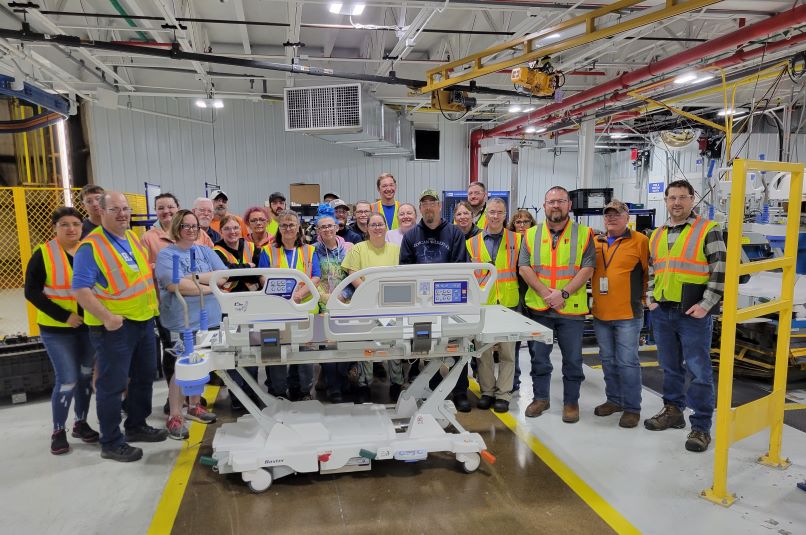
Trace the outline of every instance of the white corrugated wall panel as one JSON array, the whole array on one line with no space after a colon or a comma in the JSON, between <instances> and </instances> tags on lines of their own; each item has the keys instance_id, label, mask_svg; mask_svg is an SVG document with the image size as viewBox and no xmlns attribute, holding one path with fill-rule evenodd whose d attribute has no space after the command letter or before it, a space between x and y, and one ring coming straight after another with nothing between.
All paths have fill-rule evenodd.
<instances>
[{"instance_id":1,"label":"white corrugated wall panel","mask_svg":"<svg viewBox=\"0 0 806 535\"><path fill-rule=\"evenodd\" d=\"M90 121L91 151L96 182L110 189L143 192L143 182L159 183L164 191L172 191L188 206L196 196L204 195L204 182L218 183L229 195L232 211L241 212L248 206L262 203L273 190L288 193L290 182L319 183L322 194L332 191L351 202L362 198L371 200L376 197L375 179L383 172L390 172L398 179L398 198L404 201L415 201L418 193L428 187L443 190L465 189L469 173L468 131L466 126L439 119L441 134L440 161L412 161L405 158L370 158L348 146L332 144L310 136L285 133L282 104L245 101L226 101L224 109L216 112L215 122L210 125L145 114L125 109L110 110L91 104ZM198 120L211 120L211 111L196 109L189 99L152 98L132 98L132 107Z\"/></svg>"}]
</instances>

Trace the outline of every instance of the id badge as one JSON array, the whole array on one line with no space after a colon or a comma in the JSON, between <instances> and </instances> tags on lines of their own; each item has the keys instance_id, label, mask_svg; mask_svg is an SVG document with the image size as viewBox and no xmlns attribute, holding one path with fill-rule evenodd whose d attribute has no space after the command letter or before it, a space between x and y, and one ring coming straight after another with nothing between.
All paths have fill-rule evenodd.
<instances>
[{"instance_id":1,"label":"id badge","mask_svg":"<svg viewBox=\"0 0 806 535\"><path fill-rule=\"evenodd\" d=\"M600 293L601 294L603 295L608 293L608 278L606 277L601 277L599 281L599 285Z\"/></svg>"}]
</instances>

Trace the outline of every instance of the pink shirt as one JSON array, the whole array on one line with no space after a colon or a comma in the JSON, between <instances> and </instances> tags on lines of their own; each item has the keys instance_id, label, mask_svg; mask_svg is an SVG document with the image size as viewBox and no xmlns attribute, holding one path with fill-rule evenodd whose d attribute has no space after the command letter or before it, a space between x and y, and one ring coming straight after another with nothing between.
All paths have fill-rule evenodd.
<instances>
[{"instance_id":1,"label":"pink shirt","mask_svg":"<svg viewBox=\"0 0 806 535\"><path fill-rule=\"evenodd\" d=\"M148 251L148 260L153 269L155 265L158 252L174 242L168 235L168 233L162 229L158 222L142 236L141 241ZM214 245L208 234L203 231L199 231L199 237L195 243L199 245L203 245L212 248Z\"/></svg>"}]
</instances>

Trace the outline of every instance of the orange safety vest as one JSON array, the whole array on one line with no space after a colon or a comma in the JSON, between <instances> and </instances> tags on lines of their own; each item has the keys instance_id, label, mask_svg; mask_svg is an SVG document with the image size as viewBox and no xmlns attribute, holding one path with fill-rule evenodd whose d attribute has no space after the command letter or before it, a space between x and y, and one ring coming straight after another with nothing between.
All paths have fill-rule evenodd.
<instances>
[{"instance_id":1,"label":"orange safety vest","mask_svg":"<svg viewBox=\"0 0 806 535\"><path fill-rule=\"evenodd\" d=\"M705 237L709 230L717 226L715 222L697 216L694 222L687 225L676 239L671 249L668 248L668 226L664 225L653 232L650 238L650 250L654 273L654 280L653 297L658 301L664 300L676 302L682 302L682 290L683 284L693 284L706 285L710 277L708 262L704 252Z\"/></svg>"},{"instance_id":2,"label":"orange safety vest","mask_svg":"<svg viewBox=\"0 0 806 535\"><path fill-rule=\"evenodd\" d=\"M398 219L398 213L400 205L400 202L396 200L394 204L395 208L392 222L386 221L388 230L393 230L399 228ZM383 206L381 201L379 201L371 205L372 212L382 214L386 220L386 215L382 207Z\"/></svg>"},{"instance_id":3,"label":"orange safety vest","mask_svg":"<svg viewBox=\"0 0 806 535\"><path fill-rule=\"evenodd\" d=\"M46 278L43 290L43 294L62 308L76 314L78 306L76 299L71 289L72 278L73 272L66 253L55 239L36 247L41 251L46 273ZM70 325L56 320L40 310L37 310L37 323L40 325L58 327L70 327Z\"/></svg>"},{"instance_id":4,"label":"orange safety vest","mask_svg":"<svg viewBox=\"0 0 806 535\"><path fill-rule=\"evenodd\" d=\"M521 245L521 235L505 229L494 262L484 243L482 232L466 240L466 245L472 262L492 262L496 267L498 276L494 288L490 293L486 304L499 304L511 308L518 305L519 293L517 272L518 257ZM476 270L475 275L480 284L489 276L485 270Z\"/></svg>"},{"instance_id":5,"label":"orange safety vest","mask_svg":"<svg viewBox=\"0 0 806 535\"><path fill-rule=\"evenodd\" d=\"M253 263L253 259L255 250L255 243L244 239L244 246L241 260L238 259L225 248L219 245L214 246L214 250L220 253L224 256L228 263L233 264L244 264Z\"/></svg>"}]
</instances>

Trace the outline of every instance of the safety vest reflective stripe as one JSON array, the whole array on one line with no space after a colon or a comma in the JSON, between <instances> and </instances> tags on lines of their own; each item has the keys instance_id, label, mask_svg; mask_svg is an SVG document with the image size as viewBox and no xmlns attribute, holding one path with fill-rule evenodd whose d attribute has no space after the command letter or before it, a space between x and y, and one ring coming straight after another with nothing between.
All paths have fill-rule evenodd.
<instances>
[{"instance_id":1,"label":"safety vest reflective stripe","mask_svg":"<svg viewBox=\"0 0 806 535\"><path fill-rule=\"evenodd\" d=\"M95 285L94 292L99 299L112 301L130 299L154 289L151 271L148 267L148 273L140 273L131 280L127 279L121 258L111 243L102 232L97 233L93 232L85 237L85 241L93 244L95 252L103 265L102 272L110 286L107 290ZM132 247L133 254L138 254L142 258L147 258L147 253L133 232L127 230L126 235L128 242Z\"/></svg>"},{"instance_id":2,"label":"safety vest reflective stripe","mask_svg":"<svg viewBox=\"0 0 806 535\"><path fill-rule=\"evenodd\" d=\"M550 234L544 238L543 233L543 223L537 225L535 233L535 244L530 253L532 260L532 266L535 273L539 278L548 279L552 286L556 281L563 280L571 280L576 274L580 267L577 263L577 249L574 245L578 243L578 225L572 224L567 225L558 239L558 247L551 247L551 264L547 265L538 263L539 259L538 255L539 247L545 239L551 240ZM556 265L559 245L568 229L571 226L571 232L569 241L572 246L570 249L569 265ZM536 242L539 236L540 241Z\"/></svg>"},{"instance_id":3,"label":"safety vest reflective stripe","mask_svg":"<svg viewBox=\"0 0 806 535\"><path fill-rule=\"evenodd\" d=\"M60 301L76 301L71 288L72 274L72 270L63 249L59 246L58 242L54 239L41 246L41 250L46 270L46 280L43 290L43 294L51 300Z\"/></svg>"},{"instance_id":4,"label":"safety vest reflective stripe","mask_svg":"<svg viewBox=\"0 0 806 535\"><path fill-rule=\"evenodd\" d=\"M473 262L492 262L496 267L498 275L495 285L488 299L487 304L499 303L505 306L512 307L517 306L519 298L517 272L517 261L520 248L520 235L505 229L495 259L491 261L491 256L484 243L482 232L467 240L466 244ZM474 274L481 285L488 278L489 274L486 270L475 270Z\"/></svg>"},{"instance_id":5,"label":"safety vest reflective stripe","mask_svg":"<svg viewBox=\"0 0 806 535\"><path fill-rule=\"evenodd\" d=\"M254 255L255 247L254 243L245 240L241 261L239 262L237 258L222 246L214 245L214 250L223 254L229 263L234 264L246 264L251 263Z\"/></svg>"},{"instance_id":6,"label":"safety vest reflective stripe","mask_svg":"<svg viewBox=\"0 0 806 535\"><path fill-rule=\"evenodd\" d=\"M296 248L296 252L297 262L296 266L290 267L284 250L279 249L271 245L268 245L263 248L269 257L270 267L275 268L286 268L297 269L304 272L310 277L312 276L312 265L313 261L314 247L309 245L304 245L301 247ZM300 267L300 261L302 264Z\"/></svg>"},{"instance_id":7,"label":"safety vest reflective stripe","mask_svg":"<svg viewBox=\"0 0 806 535\"><path fill-rule=\"evenodd\" d=\"M400 203L399 201L395 201L395 208L391 224L387 219L387 229L392 230L399 228L398 221L398 214ZM382 215L386 218L386 215L383 209L382 201L378 201L378 202L371 205L372 212L378 213Z\"/></svg>"},{"instance_id":8,"label":"safety vest reflective stripe","mask_svg":"<svg viewBox=\"0 0 806 535\"><path fill-rule=\"evenodd\" d=\"M668 250L666 256L661 256L659 249L662 240L668 240L668 228L666 225L652 234L651 245L654 272L658 274L666 272L672 272L696 275L708 275L708 262L697 258L702 246L705 234L710 226L708 221L698 216L688 229L684 229L678 239L685 239L680 255L672 256Z\"/></svg>"}]
</instances>

